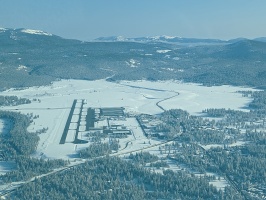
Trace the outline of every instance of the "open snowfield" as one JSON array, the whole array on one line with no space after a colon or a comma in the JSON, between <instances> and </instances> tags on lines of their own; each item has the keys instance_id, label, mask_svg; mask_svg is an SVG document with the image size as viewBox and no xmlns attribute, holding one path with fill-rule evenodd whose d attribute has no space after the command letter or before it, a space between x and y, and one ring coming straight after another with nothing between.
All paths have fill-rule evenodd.
<instances>
[{"instance_id":1,"label":"open snowfield","mask_svg":"<svg viewBox=\"0 0 266 200\"><path fill-rule=\"evenodd\" d=\"M166 109L170 109L179 108L187 111L193 115L197 115L201 113L201 111L207 108L227 108L239 110L248 111L244 108L252 99L242 97L242 94L235 92L240 91L245 91L249 90L254 91L256 90L252 88L236 87L228 85L207 87L192 83L183 83L171 81L159 82L142 81L132 82L127 82L125 81L120 84L132 85L130 86L140 87L151 88L159 90L166 90L161 92L166 98L175 95L175 92L180 94L174 97L160 103L161 106ZM157 94L160 94L160 92L157 91ZM147 88L145 92L149 91L147 90ZM167 97L166 95L170 93ZM151 91L148 93L151 94Z\"/></svg>"},{"instance_id":2,"label":"open snowfield","mask_svg":"<svg viewBox=\"0 0 266 200\"><path fill-rule=\"evenodd\" d=\"M84 148L87 144L79 144L67 143L63 145L59 145L60 140L74 99L85 99L87 103L85 107L124 107L126 112L157 114L161 113L162 109L157 106L156 103L164 109L180 108L186 110L191 114L199 114L203 109L210 108L226 108L244 110L243 107L252 100L251 99L242 97L241 93L236 93L236 91L242 90L255 90L251 88L247 88L228 86L206 87L197 84L183 83L172 81L162 81L158 82L142 81L123 81L115 83L102 80L93 81L73 80L61 80L48 86L34 87L22 90L17 90L11 89L0 93L0 95L14 95L21 97L32 99L39 99L40 101L34 101L30 104L23 105L12 107L3 107L2 109L17 111L24 113L33 113L33 115L39 115L39 118L35 119L28 129L30 131L35 131L48 127L48 132L40 134L40 140L36 156L44 156L50 158L62 158L66 159L75 157L76 149ZM134 149L139 145L143 147L148 145L143 143L142 139L146 139L134 120L130 119L124 124L132 128L135 134L136 140L132 148L128 143L128 149ZM75 115L72 122L76 122ZM123 143L121 147L127 144ZM80 107L77 104L76 108Z\"/></svg>"}]
</instances>

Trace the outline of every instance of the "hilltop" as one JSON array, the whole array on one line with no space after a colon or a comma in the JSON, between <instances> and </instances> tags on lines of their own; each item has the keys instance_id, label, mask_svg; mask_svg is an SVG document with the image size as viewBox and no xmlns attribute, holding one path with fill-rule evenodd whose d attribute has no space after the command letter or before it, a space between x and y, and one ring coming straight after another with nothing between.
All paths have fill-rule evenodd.
<instances>
[{"instance_id":1,"label":"hilltop","mask_svg":"<svg viewBox=\"0 0 266 200\"><path fill-rule=\"evenodd\" d=\"M53 81L60 79L79 79L88 80L107 79L111 81L122 80L168 80L170 79L201 83L207 85L220 85L225 84L258 87L266 86L266 68L265 64L266 44L262 39L251 40L243 39L239 39L227 41L216 40L186 39L166 36L160 37L152 37L147 40L141 39L118 41L114 40L110 42L102 38L102 42L87 42L76 40L66 39L46 32L27 29L2 29L0 31L0 70L0 87L4 89L12 87L26 87L36 85L45 85ZM189 42L184 44L180 44L180 40ZM195 45L186 45L189 43Z\"/></svg>"}]
</instances>

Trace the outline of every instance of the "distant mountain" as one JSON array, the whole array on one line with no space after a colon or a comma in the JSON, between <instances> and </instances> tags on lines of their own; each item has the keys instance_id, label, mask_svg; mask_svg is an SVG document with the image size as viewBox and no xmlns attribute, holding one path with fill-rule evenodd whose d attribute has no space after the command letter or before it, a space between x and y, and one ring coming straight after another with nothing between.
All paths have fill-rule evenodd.
<instances>
[{"instance_id":1,"label":"distant mountain","mask_svg":"<svg viewBox=\"0 0 266 200\"><path fill-rule=\"evenodd\" d=\"M246 40L241 40L237 42L227 45L222 48L222 51L217 52L216 55L217 57L227 59L231 59L245 61L253 61L255 62L260 60L261 61L265 61L266 59L264 56L266 52L265 50L266 43L253 40L249 40L245 39Z\"/></svg>"},{"instance_id":2,"label":"distant mountain","mask_svg":"<svg viewBox=\"0 0 266 200\"><path fill-rule=\"evenodd\" d=\"M171 43L183 45L201 45L220 44L228 44L228 41L225 41L217 39L205 39L189 38L185 38L173 36L167 36L163 35L163 36L141 37L131 38L127 38L122 36L102 37L96 38L95 41L108 42L119 42L123 41L140 42L145 42L149 43L153 42Z\"/></svg>"},{"instance_id":3,"label":"distant mountain","mask_svg":"<svg viewBox=\"0 0 266 200\"><path fill-rule=\"evenodd\" d=\"M259 37L261 38L256 38L254 39L255 41L266 42L266 37Z\"/></svg>"},{"instance_id":4,"label":"distant mountain","mask_svg":"<svg viewBox=\"0 0 266 200\"><path fill-rule=\"evenodd\" d=\"M246 38L236 38L234 39L228 40L228 43L233 44L231 43L241 42L239 41L249 40Z\"/></svg>"},{"instance_id":5,"label":"distant mountain","mask_svg":"<svg viewBox=\"0 0 266 200\"><path fill-rule=\"evenodd\" d=\"M26 29L21 28L19 29L14 29L0 28L0 33L3 35L9 35L11 38L12 39L16 40L17 35L18 37L22 37L29 34L31 35L46 36L54 36L51 34L40 30Z\"/></svg>"},{"instance_id":6,"label":"distant mountain","mask_svg":"<svg viewBox=\"0 0 266 200\"><path fill-rule=\"evenodd\" d=\"M110 36L108 37L100 37L96 39L95 40L95 41L108 42L115 42L124 41L128 41L131 39L127 38L126 38L122 36Z\"/></svg>"},{"instance_id":7,"label":"distant mountain","mask_svg":"<svg viewBox=\"0 0 266 200\"><path fill-rule=\"evenodd\" d=\"M191 39L165 36L131 39L120 37L101 38L96 42L84 42L77 40L65 39L55 35L41 31L26 29L6 29L0 28L0 90L12 87L26 87L36 85L48 84L52 81L60 79L83 79L87 80L106 79L111 81L124 80L136 80L145 79L154 81L174 79L200 83L208 85L219 85L223 84L240 85L247 85L257 87L266 86L266 80L264 76L266 73L266 43L253 40L241 39L237 39L236 42L230 41ZM183 41L185 45L181 45ZM190 43L194 45L186 45Z\"/></svg>"},{"instance_id":8,"label":"distant mountain","mask_svg":"<svg viewBox=\"0 0 266 200\"><path fill-rule=\"evenodd\" d=\"M196 46L209 45L230 44L242 41L248 40L250 39L244 38L237 38L228 40L212 39L207 39L189 38L185 38L174 36L167 36L163 35L164 36L139 37L133 38L129 38L122 36L101 37L95 39L94 41L107 42L134 42L153 43L157 43L155 42L162 43L170 43L184 46ZM266 42L266 37L259 37L261 38L256 38L252 40L255 41Z\"/></svg>"}]
</instances>

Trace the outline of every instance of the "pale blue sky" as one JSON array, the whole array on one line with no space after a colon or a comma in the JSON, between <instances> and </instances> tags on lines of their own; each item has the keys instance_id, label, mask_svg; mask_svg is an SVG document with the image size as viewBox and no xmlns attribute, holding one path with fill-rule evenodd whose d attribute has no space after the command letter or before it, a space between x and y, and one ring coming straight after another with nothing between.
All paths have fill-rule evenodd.
<instances>
[{"instance_id":1,"label":"pale blue sky","mask_svg":"<svg viewBox=\"0 0 266 200\"><path fill-rule=\"evenodd\" d=\"M90 40L102 36L116 36L120 35L130 37L164 35L200 38L207 38L230 39L240 37L253 38L266 36L266 0L0 0L0 27L11 28L28 28L42 30L67 38L86 40Z\"/></svg>"}]
</instances>

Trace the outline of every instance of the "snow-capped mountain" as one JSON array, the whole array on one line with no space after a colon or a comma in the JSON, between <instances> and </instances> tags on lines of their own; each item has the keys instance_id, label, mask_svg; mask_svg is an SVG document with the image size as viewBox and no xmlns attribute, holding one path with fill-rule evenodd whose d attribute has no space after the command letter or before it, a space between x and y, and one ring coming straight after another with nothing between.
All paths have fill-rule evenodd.
<instances>
[{"instance_id":1,"label":"snow-capped mountain","mask_svg":"<svg viewBox=\"0 0 266 200\"><path fill-rule=\"evenodd\" d=\"M114 42L119 41L119 42L123 41L138 42L155 42L168 43L183 44L187 44L191 45L195 44L195 45L214 44L226 44L229 42L227 41L216 39L206 39L188 38L184 38L176 36L169 36L163 35L161 36L155 36L143 37L129 38L121 36L101 37L95 39L95 41L108 42Z\"/></svg>"},{"instance_id":2,"label":"snow-capped mountain","mask_svg":"<svg viewBox=\"0 0 266 200\"><path fill-rule=\"evenodd\" d=\"M91 80L102 79L112 77L110 80L167 80L169 79L208 84L230 84L237 85L266 86L266 52L266 43L258 41L239 38L235 40L224 41L220 40L184 38L168 36L161 36L130 38L122 37L107 37L98 38L98 42L84 42L77 40L65 39L61 37L47 33L43 31L28 29L12 29L0 28L0 88L19 87L47 84L59 78L68 79L82 79ZM262 37L257 40L264 40Z\"/></svg>"},{"instance_id":3,"label":"snow-capped mountain","mask_svg":"<svg viewBox=\"0 0 266 200\"><path fill-rule=\"evenodd\" d=\"M31 34L39 35L52 36L52 34L39 30L27 29L22 29L21 32Z\"/></svg>"},{"instance_id":4,"label":"snow-capped mountain","mask_svg":"<svg viewBox=\"0 0 266 200\"><path fill-rule=\"evenodd\" d=\"M49 36L53 36L53 34L48 33L44 31L31 29L25 29L23 28L15 29L1 28L0 26L0 33L6 32L15 34L19 35L17 34L22 34L27 33L25 34L40 35Z\"/></svg>"},{"instance_id":5,"label":"snow-capped mountain","mask_svg":"<svg viewBox=\"0 0 266 200\"><path fill-rule=\"evenodd\" d=\"M111 42L126 41L130 41L130 39L128 38L123 37L125 36L111 36L107 37L100 37L94 40L98 41Z\"/></svg>"},{"instance_id":6,"label":"snow-capped mountain","mask_svg":"<svg viewBox=\"0 0 266 200\"><path fill-rule=\"evenodd\" d=\"M6 39L2 41L1 45L5 44L6 43L11 43L15 41L19 41L21 40L31 42L33 45L34 41L41 41L51 43L60 41L59 38L63 39L62 38L53 34L40 30L29 29L23 28L14 29L10 28L0 28L0 38L4 38Z\"/></svg>"}]
</instances>

